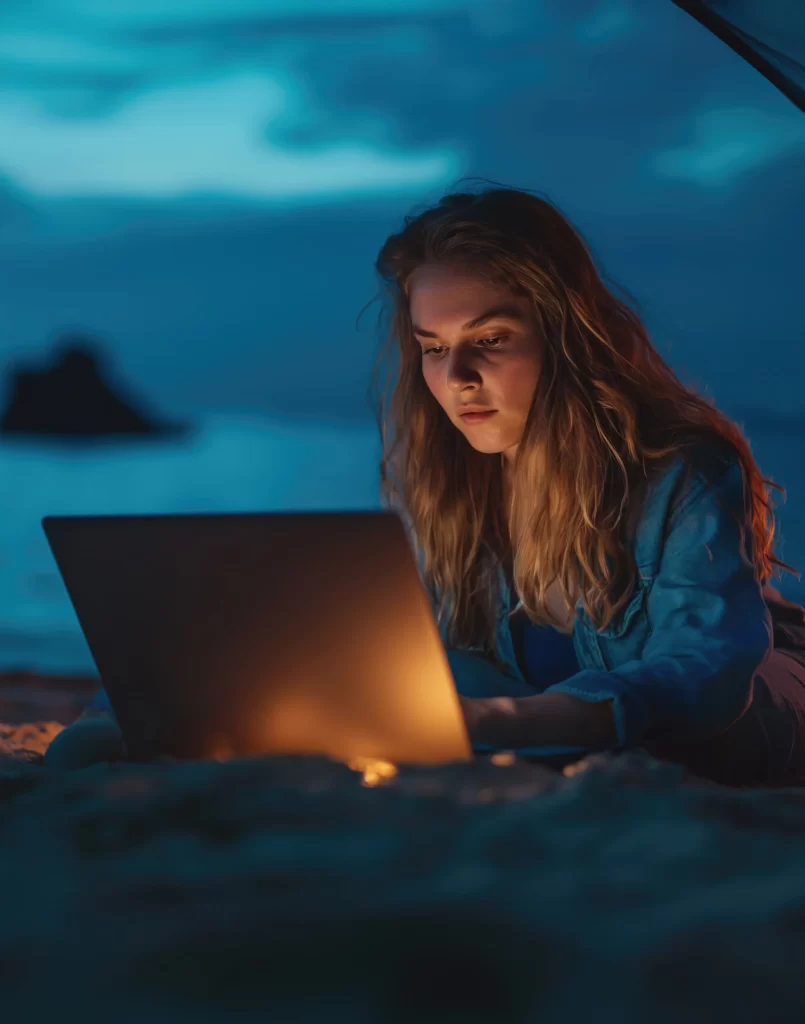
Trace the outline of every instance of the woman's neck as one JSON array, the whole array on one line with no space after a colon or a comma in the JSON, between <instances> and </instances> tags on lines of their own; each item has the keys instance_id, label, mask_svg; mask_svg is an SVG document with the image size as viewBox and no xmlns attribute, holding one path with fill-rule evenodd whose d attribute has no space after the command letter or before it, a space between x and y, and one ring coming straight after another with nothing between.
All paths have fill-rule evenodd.
<instances>
[{"instance_id":1,"label":"woman's neck","mask_svg":"<svg viewBox=\"0 0 805 1024\"><path fill-rule=\"evenodd\" d=\"M502 462L501 485L501 494L504 517L508 523L508 520L511 505L512 491L512 481L511 468L508 462L504 459Z\"/></svg>"},{"instance_id":2,"label":"woman's neck","mask_svg":"<svg viewBox=\"0 0 805 1024\"><path fill-rule=\"evenodd\" d=\"M510 461L504 457L501 457L501 475L503 483L504 491L509 491L512 469L512 465Z\"/></svg>"}]
</instances>

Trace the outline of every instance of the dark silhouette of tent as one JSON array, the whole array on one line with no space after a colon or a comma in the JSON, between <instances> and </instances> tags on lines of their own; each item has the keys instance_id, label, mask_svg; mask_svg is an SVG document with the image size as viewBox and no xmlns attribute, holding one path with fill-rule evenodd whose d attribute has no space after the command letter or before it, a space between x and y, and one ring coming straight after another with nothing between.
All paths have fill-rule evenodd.
<instances>
[{"instance_id":1,"label":"dark silhouette of tent","mask_svg":"<svg viewBox=\"0 0 805 1024\"><path fill-rule=\"evenodd\" d=\"M672 0L676 5L700 22L760 72L797 106L805 112L805 2L801 0Z\"/></svg>"},{"instance_id":2,"label":"dark silhouette of tent","mask_svg":"<svg viewBox=\"0 0 805 1024\"><path fill-rule=\"evenodd\" d=\"M20 365L10 373L10 392L0 419L0 432L6 435L46 436L78 440L116 437L146 439L164 439L176 437L189 431L188 425L169 421L148 412L138 403L124 397L105 374L100 347L90 338L80 335L68 335L57 345L54 363L48 368L39 370Z\"/></svg>"}]
</instances>

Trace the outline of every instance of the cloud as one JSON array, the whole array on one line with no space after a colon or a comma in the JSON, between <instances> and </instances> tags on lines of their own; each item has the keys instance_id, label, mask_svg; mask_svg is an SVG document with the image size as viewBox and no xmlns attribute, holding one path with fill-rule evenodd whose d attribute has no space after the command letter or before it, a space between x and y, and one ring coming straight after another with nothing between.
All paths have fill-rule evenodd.
<instances>
[{"instance_id":1,"label":"cloud","mask_svg":"<svg viewBox=\"0 0 805 1024\"><path fill-rule=\"evenodd\" d=\"M349 102L340 86L366 58L382 53L388 66L407 65L414 76L429 30L444 34L452 17L465 25L494 2L501 11L520 7L520 0L279 0L120 1L111 6L91 0L70 0L69 5L41 0L26 5L10 0L0 10L5 25L0 40L0 136L15 143L0 150L0 173L33 196L168 199L212 195L259 201L337 199L356 194L391 193L439 186L464 170L459 144L444 143L445 130L432 130L421 140L405 137L404 112L384 102L382 90ZM448 63L461 63L460 46Z\"/></svg>"},{"instance_id":2,"label":"cloud","mask_svg":"<svg viewBox=\"0 0 805 1024\"><path fill-rule=\"evenodd\" d=\"M3 0L0 6L0 90L26 91L59 113L102 116L117 103L130 100L133 91L165 86L233 70L298 69L311 57L314 78L317 68L348 65L369 55L383 52L389 65L398 59L397 39L437 32L444 38L451 38L456 25L494 26L504 34L512 29L512 12L523 18L522 0L293 0L199 0L190 4L181 1L95 3L91 0L34 0L26 5L19 0Z\"/></svg>"},{"instance_id":3,"label":"cloud","mask_svg":"<svg viewBox=\"0 0 805 1024\"><path fill-rule=\"evenodd\" d=\"M650 160L653 170L661 176L678 179L706 188L719 188L729 185L753 171L795 152L805 151L805 120L799 112L779 113L748 107L731 107L698 111L692 119L690 133L692 137L688 142L656 152Z\"/></svg>"},{"instance_id":4,"label":"cloud","mask_svg":"<svg viewBox=\"0 0 805 1024\"><path fill-rule=\"evenodd\" d=\"M439 187L468 172L541 189L561 200L571 193L592 209L654 209L668 190L683 186L693 202L800 147L800 125L778 112L784 100L727 47L669 2L649 6L639 0L140 0L5 0L0 11L14 13L12 30L0 35L0 131L16 143L0 151L0 172L40 197L179 199L210 193L255 201L302 200Z\"/></svg>"},{"instance_id":5,"label":"cloud","mask_svg":"<svg viewBox=\"0 0 805 1024\"><path fill-rule=\"evenodd\" d=\"M304 99L300 87L289 79L248 72L238 75L155 90L142 94L102 119L63 119L49 114L23 94L0 95L0 137L14 139L14 145L0 152L0 171L32 193L52 197L79 196L180 197L192 194L227 195L264 200L284 200L430 187L454 177L461 169L461 154L446 147L399 151L358 139L294 148L265 138L270 124L303 109Z\"/></svg>"}]
</instances>

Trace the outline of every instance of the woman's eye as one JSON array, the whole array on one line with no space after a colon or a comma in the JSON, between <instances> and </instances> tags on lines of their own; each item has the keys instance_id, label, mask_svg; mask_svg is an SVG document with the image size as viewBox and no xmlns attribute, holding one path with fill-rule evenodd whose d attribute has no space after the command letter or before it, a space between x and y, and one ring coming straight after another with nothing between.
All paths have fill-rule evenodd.
<instances>
[{"instance_id":1,"label":"woman's eye","mask_svg":"<svg viewBox=\"0 0 805 1024\"><path fill-rule=\"evenodd\" d=\"M479 339L476 343L481 347L487 349L498 349L506 339L502 336ZM423 349L423 355L431 355L437 358L442 355L445 350L444 346L434 346L429 348Z\"/></svg>"}]
</instances>

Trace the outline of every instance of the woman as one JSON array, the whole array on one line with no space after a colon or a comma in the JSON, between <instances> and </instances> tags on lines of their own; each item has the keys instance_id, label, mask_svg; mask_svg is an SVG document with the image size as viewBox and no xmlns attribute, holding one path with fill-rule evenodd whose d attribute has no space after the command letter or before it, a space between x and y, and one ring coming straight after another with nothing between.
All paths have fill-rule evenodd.
<instances>
[{"instance_id":1,"label":"woman","mask_svg":"<svg viewBox=\"0 0 805 1024\"><path fill-rule=\"evenodd\" d=\"M471 737L478 746L525 748L565 763L593 750L644 747L653 754L685 765L697 775L734 786L805 784L805 613L768 585L774 568L791 570L773 554L774 519L766 484L739 429L709 403L682 384L653 348L639 318L605 286L581 237L553 205L525 191L496 188L447 196L390 236L376 260L390 308L389 343L397 368L394 389L380 398L385 500L407 518L441 625Z\"/></svg>"},{"instance_id":2,"label":"woman","mask_svg":"<svg viewBox=\"0 0 805 1024\"><path fill-rule=\"evenodd\" d=\"M449 195L388 239L376 261L390 304L389 343L397 380L379 404L384 449L381 470L385 500L407 519L446 643L469 731L477 749L516 748L561 765L595 750L644 747L656 756L683 763L696 775L733 785L805 784L805 613L768 586L773 567L788 568L773 555L773 517L766 485L739 430L710 404L683 386L653 348L638 317L605 287L579 234L551 204L524 191L497 189ZM48 754L53 764L89 763L100 748L113 757L120 744L100 698L91 719L58 736Z\"/></svg>"}]
</instances>

